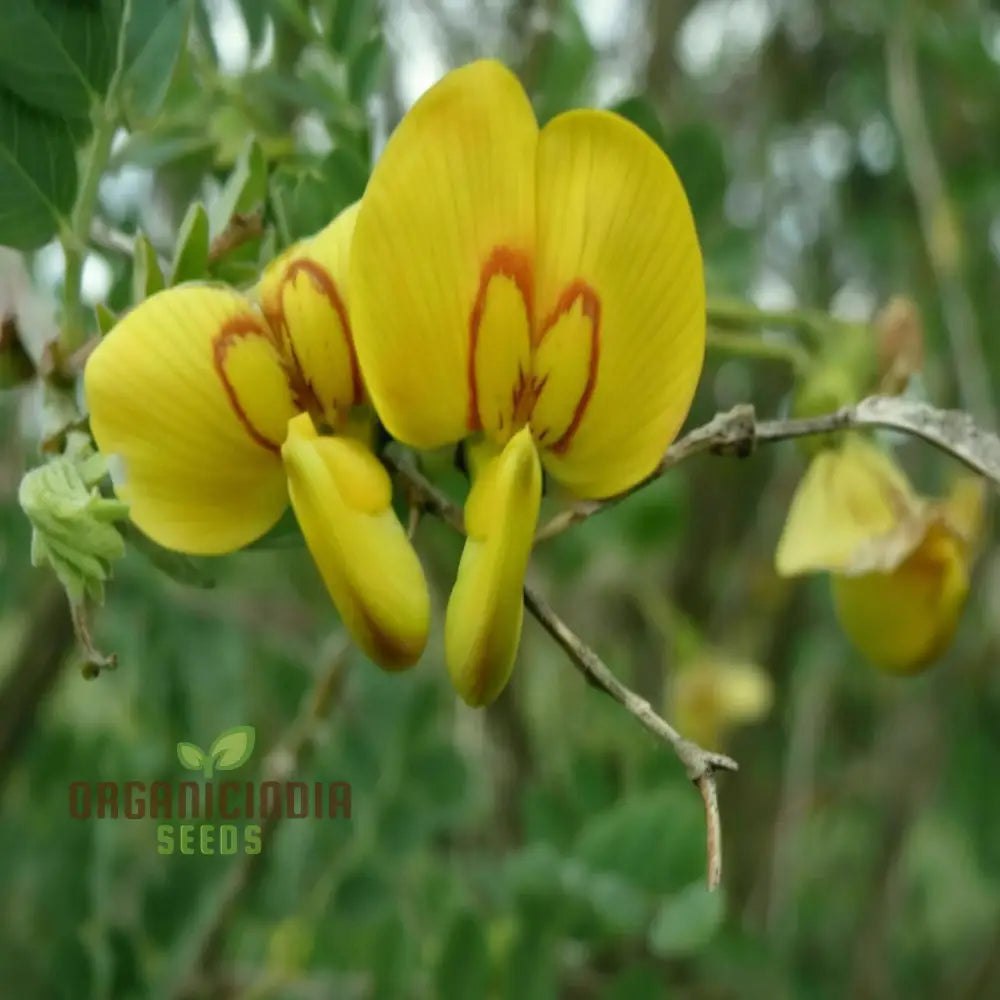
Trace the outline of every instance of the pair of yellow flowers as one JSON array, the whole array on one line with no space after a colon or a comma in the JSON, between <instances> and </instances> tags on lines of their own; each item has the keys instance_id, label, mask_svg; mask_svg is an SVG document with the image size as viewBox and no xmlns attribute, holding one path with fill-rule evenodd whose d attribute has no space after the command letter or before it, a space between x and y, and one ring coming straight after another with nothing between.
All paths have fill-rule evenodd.
<instances>
[{"instance_id":1,"label":"pair of yellow flowers","mask_svg":"<svg viewBox=\"0 0 1000 1000\"><path fill-rule=\"evenodd\" d=\"M117 457L115 486L137 526L162 546L192 554L224 554L266 534L291 502L309 549L346 626L367 654L386 669L402 669L419 659L429 632L430 600L420 563L392 508L391 480L371 449L376 415L396 440L428 450L466 440L472 483L465 507L467 539L446 613L445 654L455 688L470 705L490 703L509 679L521 632L523 582L539 514L543 470L577 497L601 498L626 490L651 473L687 414L703 364L706 316L702 259L689 204L668 158L642 131L613 113L587 110L560 114L540 130L521 85L501 64L483 60L449 74L416 102L389 140L360 203L275 261L249 296L211 284L188 284L155 294L123 318L92 353L84 375L93 436L104 454Z\"/></svg>"}]
</instances>

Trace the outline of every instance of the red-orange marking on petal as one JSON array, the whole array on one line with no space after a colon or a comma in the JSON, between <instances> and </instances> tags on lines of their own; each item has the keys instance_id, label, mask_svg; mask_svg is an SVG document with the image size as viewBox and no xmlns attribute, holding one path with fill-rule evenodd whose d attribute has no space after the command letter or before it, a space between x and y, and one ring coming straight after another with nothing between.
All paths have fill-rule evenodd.
<instances>
[{"instance_id":1,"label":"red-orange marking on petal","mask_svg":"<svg viewBox=\"0 0 1000 1000\"><path fill-rule=\"evenodd\" d=\"M226 359L229 349L237 342L248 337L258 336L273 344L273 338L268 330L248 316L235 316L226 322L213 339L213 364L222 383L235 414L252 439L266 449L280 455L280 444L269 439L254 426L240 401L235 389L226 372Z\"/></svg>"},{"instance_id":2,"label":"red-orange marking on petal","mask_svg":"<svg viewBox=\"0 0 1000 1000\"><path fill-rule=\"evenodd\" d=\"M298 270L307 273L318 290L325 296L338 316L347 345L351 368L353 402L356 406L362 402L364 391L351 328L346 307L331 276L320 266L308 258L299 258L291 262L286 270L285 281L293 281Z\"/></svg>"},{"instance_id":3,"label":"red-orange marking on petal","mask_svg":"<svg viewBox=\"0 0 1000 1000\"><path fill-rule=\"evenodd\" d=\"M541 326L538 338L538 344L562 316L569 312L579 298L584 315L591 323L591 333L589 365L586 384L574 412L571 422L559 439L549 446L552 451L562 454L566 451L581 422L596 385L600 347L600 329L601 309L599 297L592 287L582 280L575 280L564 290L552 312ZM544 386L544 380L535 395L540 395ZM544 431L539 438L546 436Z\"/></svg>"},{"instance_id":4,"label":"red-orange marking on petal","mask_svg":"<svg viewBox=\"0 0 1000 1000\"><path fill-rule=\"evenodd\" d=\"M279 284L279 291L276 297L276 308L264 307L264 312L281 352L296 404L301 409L321 418L325 411L324 407L302 366L284 314L282 290L286 284L293 284L296 273L301 272L306 274L320 293L326 298L338 316L348 350L351 368L352 402L355 406L363 402L364 389L346 308L333 280L323 268L308 258L298 258L288 264ZM332 405L335 401L325 401Z\"/></svg>"},{"instance_id":5,"label":"red-orange marking on petal","mask_svg":"<svg viewBox=\"0 0 1000 1000\"><path fill-rule=\"evenodd\" d=\"M468 431L473 432L483 429L479 411L475 369L479 332L485 307L489 283L495 276L504 276L513 280L524 300L528 318L532 317L533 279L531 264L524 253L505 246L495 246L481 269L478 289L468 321L469 337L469 354L467 376L469 391L469 402L467 420Z\"/></svg>"},{"instance_id":6,"label":"red-orange marking on petal","mask_svg":"<svg viewBox=\"0 0 1000 1000\"><path fill-rule=\"evenodd\" d=\"M512 389L511 395L512 411L513 415L512 424L514 428L522 426L529 421L535 403L544 388L548 378L548 374L540 378L533 374L527 374L519 364L517 381Z\"/></svg>"}]
</instances>

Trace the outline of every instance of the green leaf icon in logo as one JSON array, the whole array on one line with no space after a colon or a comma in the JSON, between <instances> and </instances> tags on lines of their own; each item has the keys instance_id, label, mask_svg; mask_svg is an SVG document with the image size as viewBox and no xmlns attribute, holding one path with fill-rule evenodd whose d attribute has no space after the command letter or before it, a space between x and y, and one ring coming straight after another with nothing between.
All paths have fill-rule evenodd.
<instances>
[{"instance_id":1,"label":"green leaf icon in logo","mask_svg":"<svg viewBox=\"0 0 1000 1000\"><path fill-rule=\"evenodd\" d=\"M215 739L207 753L195 744L182 741L177 744L177 753L179 761L186 769L203 771L205 778L211 778L214 770L233 770L243 765L251 756L255 742L255 728L248 725L241 725L225 730Z\"/></svg>"},{"instance_id":2,"label":"green leaf icon in logo","mask_svg":"<svg viewBox=\"0 0 1000 1000\"><path fill-rule=\"evenodd\" d=\"M207 761L210 765L210 759L201 748L194 744L189 742L179 742L177 745L177 753L181 764L186 768L190 770L201 770L205 765Z\"/></svg>"},{"instance_id":3,"label":"green leaf icon in logo","mask_svg":"<svg viewBox=\"0 0 1000 1000\"><path fill-rule=\"evenodd\" d=\"M217 769L224 770L232 770L240 767L248 760L252 753L255 742L255 728L246 724L223 731L215 740L211 746L209 753Z\"/></svg>"}]
</instances>

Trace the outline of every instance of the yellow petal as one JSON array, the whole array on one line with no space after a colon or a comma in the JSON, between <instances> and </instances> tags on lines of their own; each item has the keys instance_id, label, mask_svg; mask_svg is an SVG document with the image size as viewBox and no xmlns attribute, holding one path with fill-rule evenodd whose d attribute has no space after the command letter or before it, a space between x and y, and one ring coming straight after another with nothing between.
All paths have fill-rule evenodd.
<instances>
[{"instance_id":1,"label":"yellow petal","mask_svg":"<svg viewBox=\"0 0 1000 1000\"><path fill-rule=\"evenodd\" d=\"M469 705L480 706L494 701L508 681L519 644L523 612L522 590L538 516L541 494L541 469L536 448L526 427L510 439L500 454L482 466L468 497L465 510L467 539L446 613L445 648L447 664L456 690Z\"/></svg>"},{"instance_id":2,"label":"yellow petal","mask_svg":"<svg viewBox=\"0 0 1000 1000\"><path fill-rule=\"evenodd\" d=\"M925 505L915 496L907 479L887 454L860 437L849 436L840 448L821 451L812 461L794 495L776 553L776 571L784 577L823 570L856 573L873 569L890 570L898 565L922 539L928 522Z\"/></svg>"},{"instance_id":3,"label":"yellow petal","mask_svg":"<svg viewBox=\"0 0 1000 1000\"><path fill-rule=\"evenodd\" d=\"M354 438L318 435L308 414L301 414L290 423L288 437L282 449L292 503L306 542L346 627L366 654L385 669L396 670L412 665L419 659L427 640L430 610L429 595L421 564L391 506L391 484L385 469L365 446Z\"/></svg>"},{"instance_id":4,"label":"yellow petal","mask_svg":"<svg viewBox=\"0 0 1000 1000\"><path fill-rule=\"evenodd\" d=\"M261 536L278 520L288 501L279 454L288 421L296 410L268 327L256 309L236 293L221 288L191 284L157 293L128 313L101 342L87 361L84 384L93 435L103 454L118 457L117 494L130 505L132 519L140 529L164 547L194 554L216 554L235 550Z\"/></svg>"},{"instance_id":5,"label":"yellow petal","mask_svg":"<svg viewBox=\"0 0 1000 1000\"><path fill-rule=\"evenodd\" d=\"M962 553L962 543L943 526L934 523L914 552L894 572L832 577L832 587L838 619L853 644L876 666L885 671L898 674L913 674L929 666L951 642L969 587L968 569Z\"/></svg>"},{"instance_id":6,"label":"yellow petal","mask_svg":"<svg viewBox=\"0 0 1000 1000\"><path fill-rule=\"evenodd\" d=\"M413 446L434 447L458 440L480 426L480 403L491 422L508 373L515 373L523 345L520 331L530 294L530 255L534 241L536 124L530 104L515 77L499 63L484 60L452 72L424 94L402 120L375 167L359 211L351 253L351 314L358 356L373 403L390 434ZM497 369L497 378L483 389L481 401L474 398L477 338L486 345L477 365Z\"/></svg>"},{"instance_id":7,"label":"yellow petal","mask_svg":"<svg viewBox=\"0 0 1000 1000\"><path fill-rule=\"evenodd\" d=\"M332 427L341 426L350 407L363 401L363 388L349 321L347 293L348 255L358 207L357 203L345 210L315 237L297 244L274 261L264 274L258 289L261 305L273 331L278 335L300 409L310 411Z\"/></svg>"},{"instance_id":8,"label":"yellow petal","mask_svg":"<svg viewBox=\"0 0 1000 1000\"><path fill-rule=\"evenodd\" d=\"M689 204L672 165L656 144L630 122L608 112L576 111L557 116L540 133L537 170L538 242L536 253L536 377L546 379L531 423L543 446L542 459L549 472L580 496L600 498L629 488L652 471L686 417L703 364L705 337L705 292L702 260Z\"/></svg>"},{"instance_id":9,"label":"yellow petal","mask_svg":"<svg viewBox=\"0 0 1000 1000\"><path fill-rule=\"evenodd\" d=\"M970 549L974 549L981 539L986 505L986 491L984 481L978 476L960 475L952 484L948 495L941 505L943 517L948 526L957 533Z\"/></svg>"}]
</instances>

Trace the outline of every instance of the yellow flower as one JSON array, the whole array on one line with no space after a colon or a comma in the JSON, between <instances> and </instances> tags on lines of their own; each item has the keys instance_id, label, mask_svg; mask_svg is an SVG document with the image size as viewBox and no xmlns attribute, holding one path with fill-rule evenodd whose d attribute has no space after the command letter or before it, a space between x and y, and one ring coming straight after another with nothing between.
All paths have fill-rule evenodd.
<instances>
[{"instance_id":1,"label":"yellow flower","mask_svg":"<svg viewBox=\"0 0 1000 1000\"><path fill-rule=\"evenodd\" d=\"M365 395L347 311L347 255L357 213L353 205L315 237L294 247L270 266L257 289L258 303L224 287L192 283L157 293L136 307L114 327L90 356L85 371L85 389L93 435L102 453L117 458L116 493L129 504L133 522L157 543L182 553L210 555L232 552L260 538L278 521L290 499L308 546L347 628L371 658L389 670L414 664L425 646L429 622L429 596L420 563L391 507L391 483L369 446L375 420L364 408Z\"/></svg>"},{"instance_id":2,"label":"yellow flower","mask_svg":"<svg viewBox=\"0 0 1000 1000\"><path fill-rule=\"evenodd\" d=\"M877 667L893 674L913 674L929 666L944 650L952 638L969 589L969 575L983 514L983 496L980 480L967 476L958 479L949 498L941 502L919 497L889 456L860 437L850 435L839 449L822 451L813 461L796 491L776 554L776 570L785 576L824 571L830 572L838 621L854 645Z\"/></svg>"},{"instance_id":3,"label":"yellow flower","mask_svg":"<svg viewBox=\"0 0 1000 1000\"><path fill-rule=\"evenodd\" d=\"M448 74L414 105L390 139L374 171L361 206L351 253L352 313L357 349L375 407L391 435L414 447L435 448L473 436L477 455L466 513L470 536L446 615L446 659L458 691L470 704L486 704L503 689L512 668L521 626L521 587L537 521L543 470L581 498L600 498L625 490L650 474L686 416L704 360L705 309L702 260L688 201L668 159L644 132L607 111L574 111L557 116L540 131L526 95L513 75L497 62L481 61Z\"/></svg>"}]
</instances>

